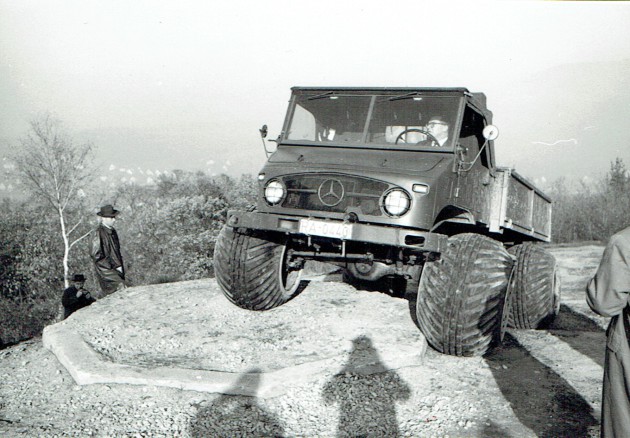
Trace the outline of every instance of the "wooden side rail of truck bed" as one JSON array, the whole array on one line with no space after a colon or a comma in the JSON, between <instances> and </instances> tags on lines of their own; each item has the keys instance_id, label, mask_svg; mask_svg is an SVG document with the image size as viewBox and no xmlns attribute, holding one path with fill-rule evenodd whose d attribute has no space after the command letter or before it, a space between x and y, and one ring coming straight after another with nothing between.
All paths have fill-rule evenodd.
<instances>
[{"instance_id":1,"label":"wooden side rail of truck bed","mask_svg":"<svg viewBox=\"0 0 630 438\"><path fill-rule=\"evenodd\" d=\"M508 168L497 168L497 176L494 180L494 186L492 190L492 196L490 216L490 232L502 233L505 228L539 241L550 242L551 238L551 224L552 204L551 199L525 178L512 169Z\"/></svg>"}]
</instances>

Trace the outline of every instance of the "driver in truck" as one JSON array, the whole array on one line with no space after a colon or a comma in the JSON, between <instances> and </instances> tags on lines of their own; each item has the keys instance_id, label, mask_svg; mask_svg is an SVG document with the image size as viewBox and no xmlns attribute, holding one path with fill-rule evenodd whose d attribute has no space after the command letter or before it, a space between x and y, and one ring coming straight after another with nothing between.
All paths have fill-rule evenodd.
<instances>
[{"instance_id":1,"label":"driver in truck","mask_svg":"<svg viewBox=\"0 0 630 438\"><path fill-rule=\"evenodd\" d=\"M432 136L428 136L427 142L430 142L432 146L439 147L443 146L448 140L449 127L443 116L435 116L430 118L426 125L426 131Z\"/></svg>"}]
</instances>

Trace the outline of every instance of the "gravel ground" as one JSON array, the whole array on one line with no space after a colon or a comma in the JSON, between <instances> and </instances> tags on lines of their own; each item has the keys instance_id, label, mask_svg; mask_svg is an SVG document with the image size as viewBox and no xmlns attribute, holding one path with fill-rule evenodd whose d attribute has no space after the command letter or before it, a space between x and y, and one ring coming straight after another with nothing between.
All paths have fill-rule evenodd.
<instances>
[{"instance_id":1,"label":"gravel ground","mask_svg":"<svg viewBox=\"0 0 630 438\"><path fill-rule=\"evenodd\" d=\"M4 436L258 436L353 436L364 434L375 436L411 435L415 436L478 435L480 430L502 428L489 418L511 418L507 402L493 407L480 405L479 400L495 397L493 389L481 383L488 377L488 365L481 359L444 359L432 352L427 365L369 375L353 372L351 363L345 370L316 380L305 386L293 388L284 396L268 399L200 393L152 386L110 385L78 386L50 353L43 349L40 341L33 341L2 351L2 394L0 433ZM522 427L520 436L528 435L528 431Z\"/></svg>"},{"instance_id":2,"label":"gravel ground","mask_svg":"<svg viewBox=\"0 0 630 438\"><path fill-rule=\"evenodd\" d=\"M204 369L221 369L236 373L262 371L340 353L340 366L274 398L231 396L152 386L116 385L78 385L38 338L0 351L0 436L353 436L597 436L601 355L580 351L574 346L582 343L603 354L603 322L583 316L583 283L595 267L602 248L558 248L556 254L562 266L565 304L556 330L509 332L503 346L484 358L460 358L445 356L428 350L421 364L400 369L391 364L393 346L383 343L404 336L417 337L405 300L371 292L358 292L351 286L335 281L312 281L302 294L278 310L275 319L270 312L225 315L230 322L214 328L211 320L204 321L198 335L207 338L201 350L190 349L186 343L192 334L180 320L187 314L193 327L206 317L197 305L192 312L184 298L165 284L141 292L135 287L117 297L131 303L144 296L145 313L135 313L126 306L124 312L104 308L106 299L68 321L85 331L85 339L111 360L130 363L187 365L186 361ZM280 342L284 320L278 322L278 315L295 318L306 331ZM233 326L238 319L272 335L268 346L251 342L251 332L241 330L245 326ZM318 324L308 316L317 302L331 313ZM111 338L97 332L99 317L110 321ZM570 351L564 360L549 359L546 348ZM147 352L148 334L167 333ZM358 364L367 356L377 365L368 370ZM239 345L258 350L223 356L226 351L240 352ZM159 318L151 313L162 305ZM380 306L367 310L359 304ZM346 326L353 327L348 333L339 332ZM220 292L215 289L207 291L212 297ZM225 343L214 343L214 334ZM355 321L348 326L343 318Z\"/></svg>"}]
</instances>

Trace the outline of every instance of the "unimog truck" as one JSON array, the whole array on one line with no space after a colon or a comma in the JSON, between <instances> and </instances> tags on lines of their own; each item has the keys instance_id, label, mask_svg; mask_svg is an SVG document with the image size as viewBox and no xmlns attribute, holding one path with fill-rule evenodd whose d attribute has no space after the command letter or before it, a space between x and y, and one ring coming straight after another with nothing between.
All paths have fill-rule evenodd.
<instances>
[{"instance_id":1,"label":"unimog truck","mask_svg":"<svg viewBox=\"0 0 630 438\"><path fill-rule=\"evenodd\" d=\"M506 327L535 328L548 323L560 310L560 286L554 257L543 247L551 238L551 199L512 169L495 166L494 141L498 134L483 93L471 93L465 88L338 88L293 87L283 129L258 176L259 188L257 206L249 211L230 211L216 244L214 260L216 278L226 297L238 307L259 311L275 308L295 297L302 290L301 273L307 260L322 261L342 266L350 277L362 281L396 278L405 280L417 290L415 313L417 324L431 346L442 353L461 356L482 355L502 339ZM260 129L264 140L267 128Z\"/></svg>"}]
</instances>

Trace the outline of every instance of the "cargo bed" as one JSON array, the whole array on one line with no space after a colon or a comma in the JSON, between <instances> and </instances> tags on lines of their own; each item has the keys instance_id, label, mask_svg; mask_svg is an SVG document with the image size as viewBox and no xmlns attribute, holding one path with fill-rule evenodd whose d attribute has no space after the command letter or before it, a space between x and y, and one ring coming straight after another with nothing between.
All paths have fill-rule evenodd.
<instances>
[{"instance_id":1,"label":"cargo bed","mask_svg":"<svg viewBox=\"0 0 630 438\"><path fill-rule=\"evenodd\" d=\"M506 230L526 236L531 240L537 240L547 242L551 242L551 225L552 203L550 198L537 188L529 181L511 168L496 168L497 173L492 191L492 196L490 216L490 232L501 233Z\"/></svg>"}]
</instances>

